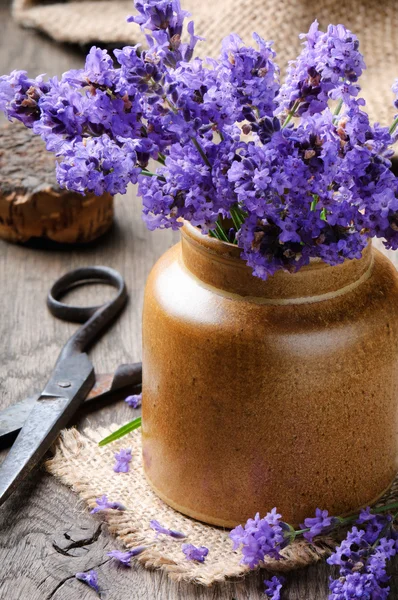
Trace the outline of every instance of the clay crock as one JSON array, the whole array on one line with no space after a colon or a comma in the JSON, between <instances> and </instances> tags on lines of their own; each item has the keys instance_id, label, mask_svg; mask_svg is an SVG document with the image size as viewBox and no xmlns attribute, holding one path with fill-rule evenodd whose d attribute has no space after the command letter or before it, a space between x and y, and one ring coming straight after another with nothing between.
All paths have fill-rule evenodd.
<instances>
[{"instance_id":1,"label":"clay crock","mask_svg":"<svg viewBox=\"0 0 398 600\"><path fill-rule=\"evenodd\" d=\"M317 259L295 274L279 272L265 282L255 277L241 259L238 247L201 235L199 230L185 223L181 242L164 254L151 271L146 288L143 319L143 461L147 479L157 495L176 510L205 522L230 528L259 512L263 515L276 505L286 521L297 524L320 507L334 514L344 514L375 501L389 487L397 471L398 443L397 431L398 371L398 275L390 260L369 245L361 258L332 267Z\"/></svg>"}]
</instances>

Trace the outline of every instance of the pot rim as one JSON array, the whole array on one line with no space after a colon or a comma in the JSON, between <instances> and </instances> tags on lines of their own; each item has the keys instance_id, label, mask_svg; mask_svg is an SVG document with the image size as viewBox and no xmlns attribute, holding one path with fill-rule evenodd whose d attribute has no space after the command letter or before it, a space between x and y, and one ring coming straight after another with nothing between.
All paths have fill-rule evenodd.
<instances>
[{"instance_id":1,"label":"pot rim","mask_svg":"<svg viewBox=\"0 0 398 600\"><path fill-rule=\"evenodd\" d=\"M359 259L351 259L334 266L328 264L319 258L311 258L309 264L292 273L280 270L265 281L253 275L252 270L241 258L241 249L233 244L202 234L200 229L185 220L181 229L182 261L189 272L206 285L222 293L240 296L263 302L279 300L295 303L321 300L347 293L360 285L372 275L374 251L370 240Z\"/></svg>"}]
</instances>

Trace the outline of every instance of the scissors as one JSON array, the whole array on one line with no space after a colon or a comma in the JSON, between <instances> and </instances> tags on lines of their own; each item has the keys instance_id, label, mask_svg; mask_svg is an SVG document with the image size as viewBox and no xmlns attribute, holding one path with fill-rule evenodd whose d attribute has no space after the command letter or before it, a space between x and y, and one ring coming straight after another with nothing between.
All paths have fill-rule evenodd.
<instances>
[{"instance_id":1,"label":"scissors","mask_svg":"<svg viewBox=\"0 0 398 600\"><path fill-rule=\"evenodd\" d=\"M0 412L0 441L3 446L16 439L0 468L0 506L11 495L28 474L39 462L57 438L60 431L69 424L71 418L83 403L97 404L99 399L114 397L114 393L142 383L142 363L120 365L114 375L95 375L94 368L85 350L96 341L121 312L126 304L128 295L124 280L118 272L108 267L98 266L81 268L67 273L55 282L47 296L47 305L51 313L60 319L84 324L72 336L61 350L52 373L43 391ZM72 288L86 284L100 282L117 288L116 296L110 301L98 306L82 307L68 305L60 301L63 295Z\"/></svg>"}]
</instances>

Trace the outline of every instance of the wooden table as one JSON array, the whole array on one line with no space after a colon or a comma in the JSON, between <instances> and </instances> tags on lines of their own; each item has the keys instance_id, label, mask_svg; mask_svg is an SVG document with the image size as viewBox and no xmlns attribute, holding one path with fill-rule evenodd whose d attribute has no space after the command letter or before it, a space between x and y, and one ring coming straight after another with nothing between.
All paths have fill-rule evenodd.
<instances>
[{"instance_id":1,"label":"wooden table","mask_svg":"<svg viewBox=\"0 0 398 600\"><path fill-rule=\"evenodd\" d=\"M179 237L171 232L148 232L140 219L140 204L131 188L127 195L116 199L116 225L106 237L84 249L62 250L47 250L0 243L0 408L23 398L44 385L60 347L76 327L50 317L45 305L47 291L54 280L69 269L84 265L108 265L119 270L125 276L130 294L129 305L120 319L93 350L92 357L98 372L110 372L120 363L140 360L141 310L145 279L154 261ZM94 599L96 594L73 577L76 572L97 569L105 588L103 598L110 600L217 600L254 600L264 598L262 582L266 573L255 573L243 580L209 588L172 584L164 573L146 570L135 564L129 569L118 568L107 556L107 552L117 546L103 525L86 511L75 494L41 470L0 510L0 600L75 600ZM32 77L43 72L60 75L63 71L83 65L83 55L79 49L58 45L36 33L19 29L10 19L8 0L0 0L0 74L16 69L26 69ZM284 599L289 600L324 600L328 597L327 582L331 571L325 563L288 575ZM91 415L79 424L107 424L113 421L123 422L131 419L132 411L123 401ZM398 598L398 561L394 565L391 598ZM93 289L74 294L73 299L91 303Z\"/></svg>"}]
</instances>

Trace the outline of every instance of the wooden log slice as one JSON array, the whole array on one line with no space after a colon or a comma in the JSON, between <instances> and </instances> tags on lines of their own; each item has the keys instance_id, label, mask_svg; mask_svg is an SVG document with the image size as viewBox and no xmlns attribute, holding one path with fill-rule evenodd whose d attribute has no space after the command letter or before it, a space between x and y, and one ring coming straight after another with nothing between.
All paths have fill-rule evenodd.
<instances>
[{"instance_id":1,"label":"wooden log slice","mask_svg":"<svg viewBox=\"0 0 398 600\"><path fill-rule=\"evenodd\" d=\"M59 188L55 175L55 157L46 150L44 142L29 129L19 123L13 123L0 127L0 238L15 242L27 242L31 237L44 238L63 243L83 243L91 241L106 232L113 222L113 198L109 193L99 197L91 194L85 196Z\"/></svg>"}]
</instances>

